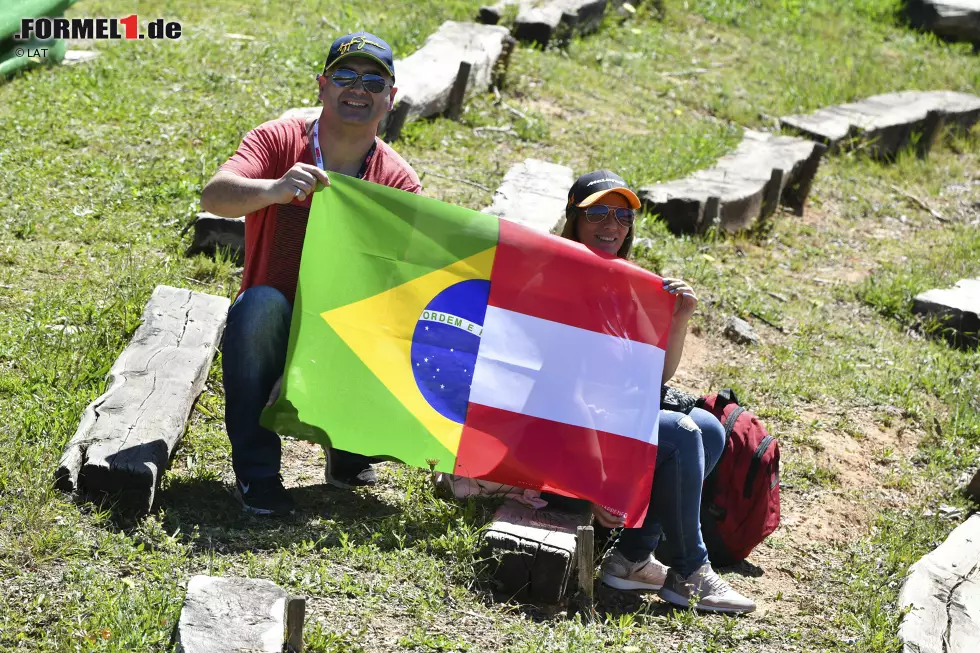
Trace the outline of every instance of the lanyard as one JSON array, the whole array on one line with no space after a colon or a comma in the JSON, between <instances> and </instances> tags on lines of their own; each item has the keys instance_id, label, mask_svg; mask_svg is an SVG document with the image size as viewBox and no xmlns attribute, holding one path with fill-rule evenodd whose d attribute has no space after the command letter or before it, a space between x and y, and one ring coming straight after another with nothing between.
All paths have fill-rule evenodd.
<instances>
[{"instance_id":1,"label":"lanyard","mask_svg":"<svg viewBox=\"0 0 980 653\"><path fill-rule=\"evenodd\" d=\"M313 127L313 140L314 146L315 162L318 168L325 171L325 169L320 149L318 133L318 120L315 120Z\"/></svg>"},{"instance_id":2,"label":"lanyard","mask_svg":"<svg viewBox=\"0 0 980 653\"><path fill-rule=\"evenodd\" d=\"M313 139L315 163L319 169L326 171L324 165L319 143L318 130L318 120L315 120L313 127ZM357 175L357 179L362 179L366 173L369 164L376 150L376 141L371 147L367 154Z\"/></svg>"}]
</instances>

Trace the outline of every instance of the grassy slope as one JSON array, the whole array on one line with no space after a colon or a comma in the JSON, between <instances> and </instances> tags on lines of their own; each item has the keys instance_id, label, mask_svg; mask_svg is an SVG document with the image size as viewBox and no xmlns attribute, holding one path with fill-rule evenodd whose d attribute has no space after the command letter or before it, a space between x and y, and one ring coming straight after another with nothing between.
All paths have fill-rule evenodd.
<instances>
[{"instance_id":1,"label":"grassy slope","mask_svg":"<svg viewBox=\"0 0 980 653\"><path fill-rule=\"evenodd\" d=\"M153 285L166 282L231 295L238 285L229 263L183 259L179 229L196 210L201 186L249 127L314 99L314 75L336 25L374 30L407 54L446 18L468 19L476 5L458 0L398 4L371 2L212 2L208 10L184 1L139 3L139 15L181 20L185 35L178 43L96 43L104 56L90 66L35 71L0 85L0 168L6 200L0 208L0 370L0 446L0 650L166 650L187 577L198 572L258 574L310 595L311 650L592 650L604 646L614 650L895 650L897 584L909 563L948 532L950 521L922 514L941 502L958 504L953 489L960 473L978 462L980 368L977 356L907 336L909 298L915 292L980 272L976 226L968 224L980 163L978 138L953 140L924 163L908 157L889 167L846 155L824 163L806 219L782 216L755 235L729 240L675 238L651 221L643 229L656 244L640 261L690 280L702 294L701 335L715 353L701 387L732 384L762 413L784 441L788 507L800 511L838 494L873 516L854 538L807 543L782 530L753 558L787 590L770 595L758 579L731 577L738 586L765 599L771 609L743 621L666 613L655 600L629 602L604 592L601 608L614 615L596 628L488 600L472 555L492 505L447 503L433 497L420 471L389 469L379 491L345 495L304 487L298 495L305 512L293 522L268 524L241 518L223 483L229 470L217 366L165 486L158 513L136 525L119 525L89 505L80 510L48 487L52 470L84 407L104 389L104 375L132 333ZM566 163L579 172L601 166L620 170L633 184L669 179L703 167L738 142L740 126L766 127L771 117L902 88L980 88L980 65L965 46L948 47L895 24L891 0L669 1L666 21L656 21L642 5L638 19L572 43L566 52L517 50L503 98L528 121L485 97L475 98L458 124L440 120L410 125L399 149L425 176L427 194L477 209L489 204L490 193L434 174L496 186L509 165L530 156ZM914 455L882 450L871 487L852 487L822 452L821 432L857 434L864 423L911 432L921 443ZM757 314L788 331L763 330L764 345L747 354L717 338L724 316ZM956 219L944 226L890 190L893 183L920 195ZM133 4L91 0L75 7L73 15L126 15ZM511 125L519 136L473 132L482 125ZM253 34L255 41L228 40L227 32ZM662 76L698 67L707 73Z\"/></svg>"}]
</instances>

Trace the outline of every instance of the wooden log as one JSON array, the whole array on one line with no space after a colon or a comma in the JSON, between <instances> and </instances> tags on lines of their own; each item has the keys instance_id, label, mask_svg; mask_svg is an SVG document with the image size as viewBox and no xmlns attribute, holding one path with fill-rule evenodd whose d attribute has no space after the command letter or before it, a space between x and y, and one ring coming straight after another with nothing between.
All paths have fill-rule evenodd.
<instances>
[{"instance_id":1,"label":"wooden log","mask_svg":"<svg viewBox=\"0 0 980 653\"><path fill-rule=\"evenodd\" d=\"M484 535L485 557L495 556L498 560L493 571L494 580L502 591L521 600L528 600L539 603L554 604L560 601L568 586L576 565L576 541L577 527L591 523L591 516L587 502L565 501L562 507L551 506L543 510L534 510L514 501L506 501L498 510Z\"/></svg>"},{"instance_id":2,"label":"wooden log","mask_svg":"<svg viewBox=\"0 0 980 653\"><path fill-rule=\"evenodd\" d=\"M697 172L684 179L640 188L638 195L648 210L659 215L675 233L703 233L713 226L727 232L734 232L750 227L778 204L791 199L792 203L802 205L811 184L820 156L825 148L809 140L746 130L743 140L734 153L721 158L713 168ZM716 224L714 212L706 212L706 201L713 196L720 199L720 211ZM795 193L785 200L783 192L794 187ZM777 170L783 171L781 175L773 174Z\"/></svg>"},{"instance_id":3,"label":"wooden log","mask_svg":"<svg viewBox=\"0 0 980 653\"><path fill-rule=\"evenodd\" d=\"M452 120L459 120L462 113L464 98L472 67L471 63L467 61L461 61L458 70L454 83L451 90L446 113L446 117Z\"/></svg>"},{"instance_id":4,"label":"wooden log","mask_svg":"<svg viewBox=\"0 0 980 653\"><path fill-rule=\"evenodd\" d=\"M498 25L503 17L509 6L516 6L522 3L522 0L500 0L493 5L481 6L478 13L478 19L480 23L491 25ZM528 0L523 0L526 5Z\"/></svg>"},{"instance_id":5,"label":"wooden log","mask_svg":"<svg viewBox=\"0 0 980 653\"><path fill-rule=\"evenodd\" d=\"M238 266L244 265L245 243L245 218L225 218L206 212L200 212L193 225L193 238L192 243L185 252L185 256L193 256L202 253L213 257L219 249L226 249Z\"/></svg>"},{"instance_id":6,"label":"wooden log","mask_svg":"<svg viewBox=\"0 0 980 653\"><path fill-rule=\"evenodd\" d=\"M286 626L286 649L287 653L303 653L304 645L304 641L303 630L305 621L306 605L306 598L303 596L290 596L286 603L286 612L285 616Z\"/></svg>"},{"instance_id":7,"label":"wooden log","mask_svg":"<svg viewBox=\"0 0 980 653\"><path fill-rule=\"evenodd\" d=\"M968 496L972 497L975 501L980 502L980 470L979 468L967 487L967 492Z\"/></svg>"},{"instance_id":8,"label":"wooden log","mask_svg":"<svg viewBox=\"0 0 980 653\"><path fill-rule=\"evenodd\" d=\"M568 167L534 159L527 159L521 163L513 165L507 172L500 187L494 193L492 205L482 211L528 227L540 233L559 233L564 225L568 191L574 180L572 170Z\"/></svg>"},{"instance_id":9,"label":"wooden log","mask_svg":"<svg viewBox=\"0 0 980 653\"><path fill-rule=\"evenodd\" d=\"M980 604L980 515L973 515L951 533L944 543L911 566L899 596L900 609L910 609L901 622L898 633L905 653L973 653L980 650L980 614L977 609Z\"/></svg>"},{"instance_id":10,"label":"wooden log","mask_svg":"<svg viewBox=\"0 0 980 653\"><path fill-rule=\"evenodd\" d=\"M914 28L932 32L944 39L952 41L962 41L980 45L980 0L908 0L905 4L905 12L910 23Z\"/></svg>"},{"instance_id":11,"label":"wooden log","mask_svg":"<svg viewBox=\"0 0 980 653\"><path fill-rule=\"evenodd\" d=\"M109 371L109 388L84 410L79 427L67 446L55 475L56 485L61 490L95 498L105 495L118 495L121 507L144 513L152 509L156 489L182 436L195 401L202 391L223 330L229 305L229 299L178 288L157 286L143 312L143 322Z\"/></svg>"},{"instance_id":12,"label":"wooden log","mask_svg":"<svg viewBox=\"0 0 980 653\"><path fill-rule=\"evenodd\" d=\"M506 84L506 75L512 54L517 42L513 37L509 36L505 39L503 50L495 65L491 78L491 85L493 88L500 89L504 88Z\"/></svg>"},{"instance_id":13,"label":"wooden log","mask_svg":"<svg viewBox=\"0 0 980 653\"><path fill-rule=\"evenodd\" d=\"M575 34L586 34L596 31L606 10L607 0L542 0L538 2L522 2L514 26L514 35L518 40L536 43L543 47L548 45L553 39L564 39Z\"/></svg>"},{"instance_id":14,"label":"wooden log","mask_svg":"<svg viewBox=\"0 0 980 653\"><path fill-rule=\"evenodd\" d=\"M579 610L587 624L595 621L596 617L594 606L594 574L595 570L594 547L594 528L590 525L578 526L576 540L577 548L576 552L578 573L578 587L580 594L580 601Z\"/></svg>"},{"instance_id":15,"label":"wooden log","mask_svg":"<svg viewBox=\"0 0 980 653\"><path fill-rule=\"evenodd\" d=\"M941 335L955 346L974 347L980 342L980 279L964 279L957 282L953 289L934 289L917 295L913 301L913 313L937 319L942 325Z\"/></svg>"},{"instance_id":16,"label":"wooden log","mask_svg":"<svg viewBox=\"0 0 980 653\"><path fill-rule=\"evenodd\" d=\"M175 635L177 653L221 653L238 652L259 653L281 653L284 645L284 612L287 595L285 591L270 581L261 579L199 576L190 579Z\"/></svg>"},{"instance_id":17,"label":"wooden log","mask_svg":"<svg viewBox=\"0 0 980 653\"><path fill-rule=\"evenodd\" d=\"M395 62L399 92L396 98L395 115L399 115L400 105L407 102L408 106L402 109L402 124L419 118L432 117L442 114L449 108L450 97L461 63L467 61L471 66L466 87L469 93L485 92L489 87L494 66L503 51L508 32L506 27L447 21L433 34L429 36L422 48L406 58ZM386 133L386 137L391 141L390 133Z\"/></svg>"},{"instance_id":18,"label":"wooden log","mask_svg":"<svg viewBox=\"0 0 980 653\"><path fill-rule=\"evenodd\" d=\"M968 94L948 91L904 91L874 96L862 101L821 109L810 114L788 116L780 119L782 127L801 133L808 138L825 143L833 150L858 146L863 148L876 158L889 159L918 139L928 147L935 138L936 122L940 117L929 113L938 111L946 123L958 129L967 130L980 120L980 97Z\"/></svg>"}]
</instances>

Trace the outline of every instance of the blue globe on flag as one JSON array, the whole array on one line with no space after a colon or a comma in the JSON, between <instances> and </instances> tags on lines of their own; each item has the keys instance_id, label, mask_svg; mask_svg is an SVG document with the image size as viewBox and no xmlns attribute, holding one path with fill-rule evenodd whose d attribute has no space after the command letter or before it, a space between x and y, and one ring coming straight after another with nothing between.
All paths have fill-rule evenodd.
<instances>
[{"instance_id":1,"label":"blue globe on flag","mask_svg":"<svg viewBox=\"0 0 980 653\"><path fill-rule=\"evenodd\" d=\"M466 280L448 287L431 300L420 316L413 334L411 353L412 369L416 383L425 400L441 415L460 424L465 422L470 392L489 296L490 282L486 280Z\"/></svg>"}]
</instances>

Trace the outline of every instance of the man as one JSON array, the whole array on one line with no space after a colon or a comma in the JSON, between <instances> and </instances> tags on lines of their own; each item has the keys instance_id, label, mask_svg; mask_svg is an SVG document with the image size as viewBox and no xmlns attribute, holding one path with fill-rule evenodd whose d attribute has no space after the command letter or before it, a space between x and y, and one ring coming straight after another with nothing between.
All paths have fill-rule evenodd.
<instances>
[{"instance_id":1,"label":"man","mask_svg":"<svg viewBox=\"0 0 980 653\"><path fill-rule=\"evenodd\" d=\"M203 209L227 218L246 215L245 262L241 290L229 311L222 354L226 409L225 422L231 446L237 488L245 510L259 515L292 513L294 502L283 486L280 473L281 445L279 436L259 425L260 412L273 397L284 369L292 307L312 193L318 185L330 186L328 172L342 173L418 194L422 187L412 167L375 135L381 121L392 107L396 93L393 58L390 46L378 37L363 31L336 39L329 51L322 74L317 76L322 109L318 119L293 118L266 122L248 133L233 156L220 169L203 190L201 202ZM341 487L373 484L376 479L369 458L326 448L326 482Z\"/></svg>"}]
</instances>

